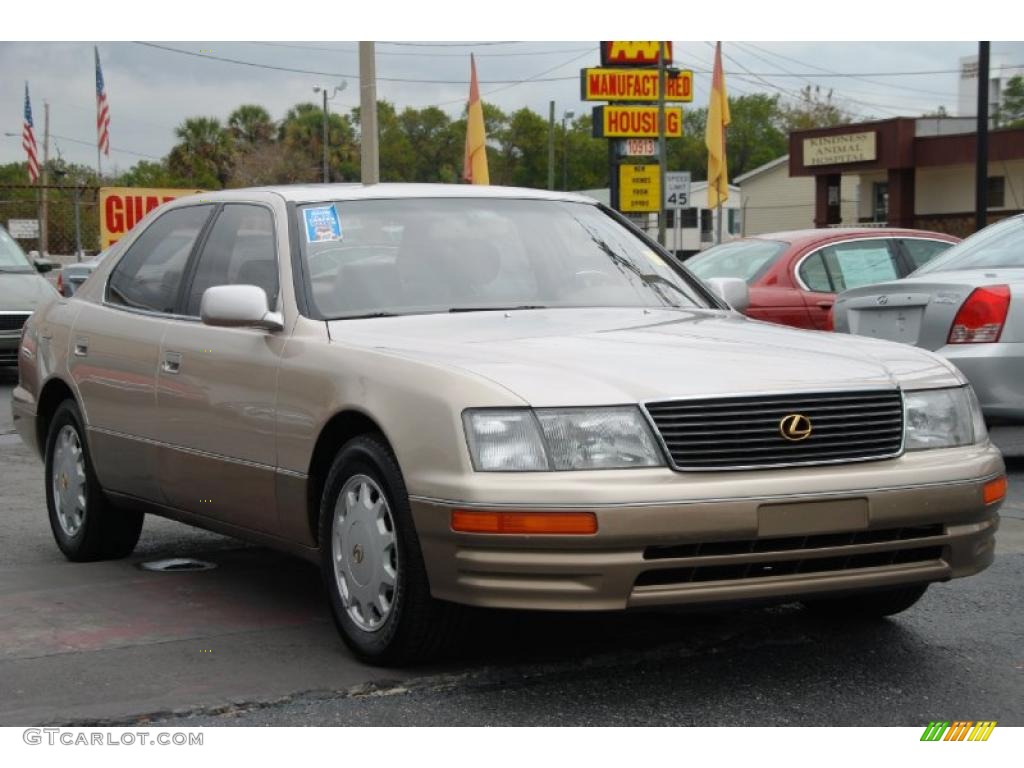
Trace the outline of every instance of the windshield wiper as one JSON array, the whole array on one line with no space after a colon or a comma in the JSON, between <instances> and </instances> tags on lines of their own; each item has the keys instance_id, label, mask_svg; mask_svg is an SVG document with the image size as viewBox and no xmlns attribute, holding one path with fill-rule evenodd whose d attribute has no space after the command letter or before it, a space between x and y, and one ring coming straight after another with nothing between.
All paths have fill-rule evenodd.
<instances>
[{"instance_id":1,"label":"windshield wiper","mask_svg":"<svg viewBox=\"0 0 1024 768\"><path fill-rule=\"evenodd\" d=\"M540 309L547 309L548 307L544 305L517 305L513 306L503 306L457 307L448 308L448 313L478 312L493 311L535 310Z\"/></svg>"},{"instance_id":2,"label":"windshield wiper","mask_svg":"<svg viewBox=\"0 0 1024 768\"><path fill-rule=\"evenodd\" d=\"M335 320L341 320L364 319L372 318L393 317L400 316L396 313L383 311L377 311L363 314L351 315L345 315L330 319Z\"/></svg>"}]
</instances>

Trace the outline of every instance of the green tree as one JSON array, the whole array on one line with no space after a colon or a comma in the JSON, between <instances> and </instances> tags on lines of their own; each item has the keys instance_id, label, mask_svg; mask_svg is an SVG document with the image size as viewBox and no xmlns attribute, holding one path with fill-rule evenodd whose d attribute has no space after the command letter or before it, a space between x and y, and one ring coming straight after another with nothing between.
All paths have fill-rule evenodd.
<instances>
[{"instance_id":1,"label":"green tree","mask_svg":"<svg viewBox=\"0 0 1024 768\"><path fill-rule=\"evenodd\" d=\"M237 143L250 146L272 141L276 133L276 126L269 113L263 106L252 104L246 104L238 107L229 115L227 123L228 130Z\"/></svg>"},{"instance_id":2,"label":"green tree","mask_svg":"<svg viewBox=\"0 0 1024 768\"><path fill-rule=\"evenodd\" d=\"M1007 83L1002 95L1002 103L997 111L998 123L1001 127L1024 127L1024 77L1018 75L1011 78Z\"/></svg>"},{"instance_id":3,"label":"green tree","mask_svg":"<svg viewBox=\"0 0 1024 768\"><path fill-rule=\"evenodd\" d=\"M784 105L781 110L782 124L786 132L805 129L835 126L851 122L853 116L832 100L832 90L822 92L821 87L808 85L801 90L799 99L792 103Z\"/></svg>"},{"instance_id":4,"label":"green tree","mask_svg":"<svg viewBox=\"0 0 1024 768\"><path fill-rule=\"evenodd\" d=\"M228 182L234 153L233 141L218 119L207 117L195 117L186 119L174 132L179 141L172 149L167 159L169 170L192 185L202 188L221 188Z\"/></svg>"},{"instance_id":5,"label":"green tree","mask_svg":"<svg viewBox=\"0 0 1024 768\"><path fill-rule=\"evenodd\" d=\"M166 161L155 162L142 159L115 179L116 185L133 187L175 187L190 186L189 182L175 175L169 170Z\"/></svg>"},{"instance_id":6,"label":"green tree","mask_svg":"<svg viewBox=\"0 0 1024 768\"><path fill-rule=\"evenodd\" d=\"M731 121L727 135L727 151L729 178L734 178L788 152L788 137L781 127L779 97L762 94L751 94L729 99Z\"/></svg>"},{"instance_id":7,"label":"green tree","mask_svg":"<svg viewBox=\"0 0 1024 768\"><path fill-rule=\"evenodd\" d=\"M323 128L323 110L315 104L307 102L296 105L288 110L279 127L278 136L286 151L295 156L288 161L302 168L310 181L320 179L322 166ZM328 163L332 181L350 181L358 178L358 150L352 118L346 115L330 112L328 118Z\"/></svg>"}]
</instances>

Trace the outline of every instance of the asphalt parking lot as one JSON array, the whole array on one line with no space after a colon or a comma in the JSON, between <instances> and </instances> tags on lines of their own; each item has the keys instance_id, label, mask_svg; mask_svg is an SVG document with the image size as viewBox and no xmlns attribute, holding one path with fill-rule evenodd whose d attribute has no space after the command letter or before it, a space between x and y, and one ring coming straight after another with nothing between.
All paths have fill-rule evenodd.
<instances>
[{"instance_id":1,"label":"asphalt parking lot","mask_svg":"<svg viewBox=\"0 0 1024 768\"><path fill-rule=\"evenodd\" d=\"M328 724L633 725L922 725L933 719L995 719L1003 726L1024 724L1024 459L1010 459L1010 496L1004 510L996 564L978 577L934 586L919 605L897 619L862 625L837 625L815 618L796 606L755 607L725 612L670 612L605 616L533 615L482 612L474 617L461 654L434 666L412 670L384 670L362 666L349 655L331 624L316 570L307 564L231 539L148 517L139 547L128 561L68 564L53 544L45 513L41 465L12 431L9 401L14 375L0 370L0 628L0 725L134 723L189 725ZM139 563L171 556L197 557L218 564L215 570L188 573L153 573L139 569Z\"/></svg>"}]
</instances>

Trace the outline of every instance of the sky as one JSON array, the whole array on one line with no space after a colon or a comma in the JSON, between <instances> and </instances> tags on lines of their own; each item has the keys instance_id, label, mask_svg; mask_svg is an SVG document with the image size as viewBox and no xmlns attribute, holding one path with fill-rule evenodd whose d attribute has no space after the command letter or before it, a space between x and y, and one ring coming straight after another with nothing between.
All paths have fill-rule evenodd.
<instances>
[{"instance_id":1,"label":"sky","mask_svg":"<svg viewBox=\"0 0 1024 768\"><path fill-rule=\"evenodd\" d=\"M98 43L111 111L111 157L104 159L104 171L125 170L141 159L160 160L175 143L173 130L186 116L211 116L223 119L241 103L260 103L278 120L295 103L320 100L313 86L347 85L330 103L330 110L347 111L358 103L357 42L162 42L155 44L199 55L190 55L127 41ZM942 106L956 115L959 58L977 53L976 42L723 42L724 66L729 95L763 92L789 98L809 83L833 92L833 99L859 119L915 115ZM468 93L469 53L475 53L482 97L509 112L525 106L547 116L549 100L555 100L558 119L568 110L578 116L594 106L579 100L579 69L600 64L597 41L480 41L466 42L378 42L377 51L378 97L402 107L437 105L454 117L462 113ZM29 81L37 139L42 142L44 100L50 103L51 156L95 166L95 93L92 42L4 42L0 44L0 124L5 135L0 143L0 163L24 160L20 139L25 80ZM713 43L678 41L674 43L675 65L695 71L695 108L707 103ZM993 42L992 59L1024 67L1024 42ZM211 56L270 66L327 73L318 75L276 70L219 61Z\"/></svg>"}]
</instances>

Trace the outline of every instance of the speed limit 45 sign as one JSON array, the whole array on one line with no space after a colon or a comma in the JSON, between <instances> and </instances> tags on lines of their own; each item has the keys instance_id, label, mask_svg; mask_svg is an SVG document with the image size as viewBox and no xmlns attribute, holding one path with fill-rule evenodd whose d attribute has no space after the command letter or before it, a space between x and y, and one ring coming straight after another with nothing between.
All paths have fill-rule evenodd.
<instances>
[{"instance_id":1,"label":"speed limit 45 sign","mask_svg":"<svg viewBox=\"0 0 1024 768\"><path fill-rule=\"evenodd\" d=\"M666 182L664 208L669 209L681 209L690 207L690 195L691 175L689 171L683 172L666 172L665 177Z\"/></svg>"}]
</instances>

